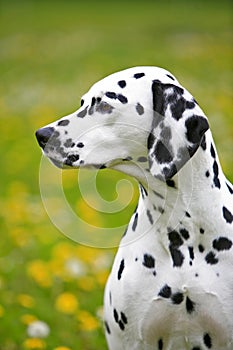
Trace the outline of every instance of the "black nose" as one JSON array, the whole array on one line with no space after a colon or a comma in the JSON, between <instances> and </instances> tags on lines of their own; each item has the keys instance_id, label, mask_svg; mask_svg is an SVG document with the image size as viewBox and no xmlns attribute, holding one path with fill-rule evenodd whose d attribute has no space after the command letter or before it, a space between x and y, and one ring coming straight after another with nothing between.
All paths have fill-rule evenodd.
<instances>
[{"instance_id":1,"label":"black nose","mask_svg":"<svg viewBox=\"0 0 233 350\"><path fill-rule=\"evenodd\" d=\"M44 149L48 141L52 135L54 131L54 128L52 127L44 127L46 128L42 128L36 131L36 137L41 148L42 147Z\"/></svg>"}]
</instances>

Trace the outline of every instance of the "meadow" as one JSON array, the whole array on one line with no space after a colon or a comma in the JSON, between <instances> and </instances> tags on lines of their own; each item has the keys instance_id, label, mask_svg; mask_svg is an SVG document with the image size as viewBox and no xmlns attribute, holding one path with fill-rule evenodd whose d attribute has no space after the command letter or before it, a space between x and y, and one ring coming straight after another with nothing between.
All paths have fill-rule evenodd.
<instances>
[{"instance_id":1,"label":"meadow","mask_svg":"<svg viewBox=\"0 0 233 350\"><path fill-rule=\"evenodd\" d=\"M94 82L115 71L138 65L153 65L169 69L194 96L208 116L223 169L228 178L233 182L233 151L232 80L233 74L232 27L233 15L230 1L132 1L31 1L12 1L2 0L0 6L0 144L1 166L0 207L0 350L107 350L102 324L103 291L116 249L117 244L136 205L138 194L136 182L125 176L109 170L104 170L96 175L96 186L94 191L88 173L81 174L82 192L77 184L79 173L76 169L62 172L43 160L34 135L35 130L77 109L82 96ZM56 191L61 186L70 210L88 224L76 228L58 228L68 220ZM95 227L111 229L120 227L109 239L105 232L101 239L94 237ZM46 192L53 188L56 179L58 186L48 199ZM108 202L112 209L108 212ZM55 220L50 220L54 213Z\"/></svg>"}]
</instances>

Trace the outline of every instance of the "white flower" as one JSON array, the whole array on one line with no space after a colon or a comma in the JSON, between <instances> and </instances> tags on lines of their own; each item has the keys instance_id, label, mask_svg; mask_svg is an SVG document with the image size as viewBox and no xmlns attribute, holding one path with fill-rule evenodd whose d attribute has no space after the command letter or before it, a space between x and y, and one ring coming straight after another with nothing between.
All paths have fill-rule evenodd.
<instances>
[{"instance_id":1,"label":"white flower","mask_svg":"<svg viewBox=\"0 0 233 350\"><path fill-rule=\"evenodd\" d=\"M70 276L75 277L77 277L85 275L86 271L86 266L79 260L75 258L70 258L72 259L68 259L65 264L65 267Z\"/></svg>"},{"instance_id":2,"label":"white flower","mask_svg":"<svg viewBox=\"0 0 233 350\"><path fill-rule=\"evenodd\" d=\"M36 338L45 338L49 335L50 331L50 329L48 325L45 322L37 320L30 323L30 324L27 329L27 333L29 337Z\"/></svg>"}]
</instances>

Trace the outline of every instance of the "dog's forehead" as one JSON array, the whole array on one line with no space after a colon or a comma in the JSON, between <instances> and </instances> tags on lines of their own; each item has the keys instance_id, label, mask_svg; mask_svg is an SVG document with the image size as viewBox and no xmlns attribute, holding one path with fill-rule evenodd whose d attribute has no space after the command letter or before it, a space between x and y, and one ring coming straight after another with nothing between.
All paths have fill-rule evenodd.
<instances>
[{"instance_id":1,"label":"dog's forehead","mask_svg":"<svg viewBox=\"0 0 233 350\"><path fill-rule=\"evenodd\" d=\"M140 66L123 70L112 74L95 83L90 89L83 97L84 99L87 95L98 96L104 95L108 91L125 91L129 89L139 90L150 84L155 80L159 80L163 83L171 83L175 85L179 85L177 79L168 71L162 68L156 67L144 66Z\"/></svg>"}]
</instances>

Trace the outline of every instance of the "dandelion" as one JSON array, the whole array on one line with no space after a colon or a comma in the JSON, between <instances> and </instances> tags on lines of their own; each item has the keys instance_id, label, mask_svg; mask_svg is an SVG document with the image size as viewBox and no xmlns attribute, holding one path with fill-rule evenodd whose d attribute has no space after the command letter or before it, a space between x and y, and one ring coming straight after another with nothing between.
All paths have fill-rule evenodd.
<instances>
[{"instance_id":1,"label":"dandelion","mask_svg":"<svg viewBox=\"0 0 233 350\"><path fill-rule=\"evenodd\" d=\"M45 338L49 335L50 331L50 329L48 325L45 322L37 320L29 324L28 328L27 329L27 333L29 337L34 338Z\"/></svg>"},{"instance_id":2,"label":"dandelion","mask_svg":"<svg viewBox=\"0 0 233 350\"><path fill-rule=\"evenodd\" d=\"M78 307L78 301L74 294L66 292L59 295L56 300L55 305L56 309L60 312L67 314L74 314L76 311Z\"/></svg>"},{"instance_id":3,"label":"dandelion","mask_svg":"<svg viewBox=\"0 0 233 350\"><path fill-rule=\"evenodd\" d=\"M38 350L45 349L46 345L44 341L42 339L36 338L29 338L31 339L26 339L23 344L23 345L25 349L34 350Z\"/></svg>"},{"instance_id":4,"label":"dandelion","mask_svg":"<svg viewBox=\"0 0 233 350\"><path fill-rule=\"evenodd\" d=\"M18 295L17 299L20 305L26 308L31 308L33 307L35 303L33 298L30 295L26 294L21 294L19 295Z\"/></svg>"},{"instance_id":5,"label":"dandelion","mask_svg":"<svg viewBox=\"0 0 233 350\"><path fill-rule=\"evenodd\" d=\"M33 315L29 314L25 314L21 316L21 321L23 324L28 325L37 320L37 317Z\"/></svg>"},{"instance_id":6,"label":"dandelion","mask_svg":"<svg viewBox=\"0 0 233 350\"><path fill-rule=\"evenodd\" d=\"M99 321L87 311L83 310L79 312L78 316L78 320L80 323L80 329L84 331L93 331L99 328L100 326Z\"/></svg>"},{"instance_id":7,"label":"dandelion","mask_svg":"<svg viewBox=\"0 0 233 350\"><path fill-rule=\"evenodd\" d=\"M83 276L78 279L78 284L79 288L80 288L85 291L90 291L94 289L95 285L95 281L93 277L87 276Z\"/></svg>"},{"instance_id":8,"label":"dandelion","mask_svg":"<svg viewBox=\"0 0 233 350\"><path fill-rule=\"evenodd\" d=\"M71 349L65 346L61 346L54 348L54 350L71 350Z\"/></svg>"},{"instance_id":9,"label":"dandelion","mask_svg":"<svg viewBox=\"0 0 233 350\"><path fill-rule=\"evenodd\" d=\"M45 262L41 260L34 260L28 264L27 271L28 275L35 280L35 281L39 286L44 287L51 287L52 283L52 280L50 272L48 269L48 264Z\"/></svg>"}]
</instances>

